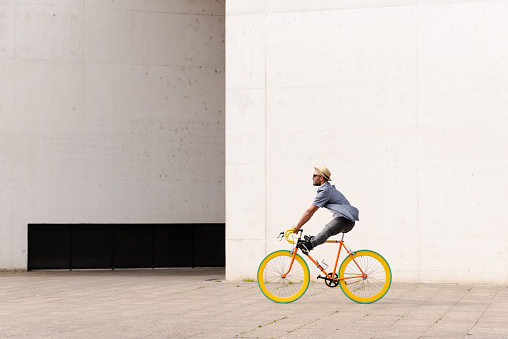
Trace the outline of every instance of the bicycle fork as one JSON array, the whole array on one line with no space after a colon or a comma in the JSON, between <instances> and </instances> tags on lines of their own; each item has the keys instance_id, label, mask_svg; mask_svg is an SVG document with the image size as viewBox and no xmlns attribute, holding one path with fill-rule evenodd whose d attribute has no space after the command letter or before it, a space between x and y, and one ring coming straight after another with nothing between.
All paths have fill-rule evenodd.
<instances>
[{"instance_id":1,"label":"bicycle fork","mask_svg":"<svg viewBox=\"0 0 508 339\"><path fill-rule=\"evenodd\" d=\"M286 278L286 277L289 273L291 270L295 259L296 253L296 248L295 248L292 254L291 259L290 265L286 273L282 274L281 276L282 278Z\"/></svg>"}]
</instances>

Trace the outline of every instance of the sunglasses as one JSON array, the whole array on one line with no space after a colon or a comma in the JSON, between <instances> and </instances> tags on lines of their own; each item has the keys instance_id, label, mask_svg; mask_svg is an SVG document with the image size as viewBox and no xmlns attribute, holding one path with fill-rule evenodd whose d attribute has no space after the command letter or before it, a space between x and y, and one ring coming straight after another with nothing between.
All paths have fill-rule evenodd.
<instances>
[{"instance_id":1,"label":"sunglasses","mask_svg":"<svg viewBox=\"0 0 508 339\"><path fill-rule=\"evenodd\" d=\"M318 177L322 176L320 175L313 174L313 178Z\"/></svg>"}]
</instances>

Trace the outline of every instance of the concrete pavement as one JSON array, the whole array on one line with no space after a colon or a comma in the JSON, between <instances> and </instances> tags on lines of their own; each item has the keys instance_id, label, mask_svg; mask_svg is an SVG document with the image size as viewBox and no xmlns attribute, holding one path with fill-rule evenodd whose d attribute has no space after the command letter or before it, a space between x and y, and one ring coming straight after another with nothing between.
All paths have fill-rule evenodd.
<instances>
[{"instance_id":1,"label":"concrete pavement","mask_svg":"<svg viewBox=\"0 0 508 339\"><path fill-rule=\"evenodd\" d=\"M343 294L339 287L331 289L322 282L313 282L303 297L291 304L277 304L265 298L255 282L225 282L224 268L198 268L190 269L64 271L0 272L0 338L318 338L508 338L508 286L492 286L445 284L417 284L393 282L390 290L385 297L376 303L365 305L354 303Z\"/></svg>"}]
</instances>

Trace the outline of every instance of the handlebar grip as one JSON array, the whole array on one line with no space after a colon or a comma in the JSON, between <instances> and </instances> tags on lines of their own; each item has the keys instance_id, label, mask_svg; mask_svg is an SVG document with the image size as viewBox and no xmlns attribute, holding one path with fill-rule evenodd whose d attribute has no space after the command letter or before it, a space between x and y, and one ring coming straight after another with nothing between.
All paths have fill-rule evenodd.
<instances>
[{"instance_id":1,"label":"handlebar grip","mask_svg":"<svg viewBox=\"0 0 508 339\"><path fill-rule=\"evenodd\" d=\"M291 229L287 229L284 233L284 238L291 244L295 244L295 234L293 232L296 230L292 228Z\"/></svg>"}]
</instances>

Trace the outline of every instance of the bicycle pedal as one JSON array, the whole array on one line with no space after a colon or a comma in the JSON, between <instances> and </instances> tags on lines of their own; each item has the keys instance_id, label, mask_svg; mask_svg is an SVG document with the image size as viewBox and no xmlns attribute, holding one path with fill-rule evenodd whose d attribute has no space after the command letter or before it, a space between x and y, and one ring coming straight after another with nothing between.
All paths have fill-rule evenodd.
<instances>
[{"instance_id":1,"label":"bicycle pedal","mask_svg":"<svg viewBox=\"0 0 508 339\"><path fill-rule=\"evenodd\" d=\"M315 279L325 279L327 278L320 275Z\"/></svg>"}]
</instances>

